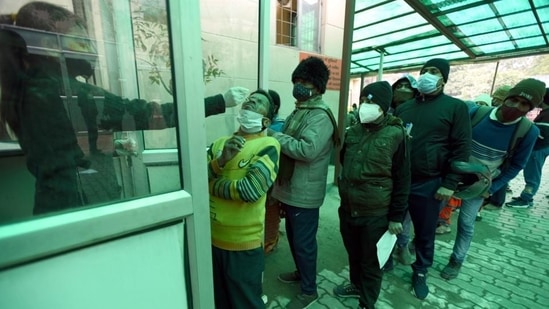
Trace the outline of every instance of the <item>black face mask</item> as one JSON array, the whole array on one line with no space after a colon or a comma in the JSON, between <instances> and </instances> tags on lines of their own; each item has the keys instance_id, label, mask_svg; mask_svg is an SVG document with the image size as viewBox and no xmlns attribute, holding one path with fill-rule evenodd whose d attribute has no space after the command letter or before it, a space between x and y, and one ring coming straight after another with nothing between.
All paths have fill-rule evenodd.
<instances>
[{"instance_id":1,"label":"black face mask","mask_svg":"<svg viewBox=\"0 0 549 309\"><path fill-rule=\"evenodd\" d=\"M414 92L408 89L396 89L393 94L393 102L397 105L406 101L413 98L414 96Z\"/></svg>"},{"instance_id":2,"label":"black face mask","mask_svg":"<svg viewBox=\"0 0 549 309\"><path fill-rule=\"evenodd\" d=\"M514 121L515 120L527 114L527 112L523 112L519 110L519 109L515 107L511 107L504 104L499 107L501 114L501 121L505 123Z\"/></svg>"},{"instance_id":3,"label":"black face mask","mask_svg":"<svg viewBox=\"0 0 549 309\"><path fill-rule=\"evenodd\" d=\"M297 84L294 84L293 93L294 98L299 102L303 102L308 100L309 99L313 96L313 90L306 87L299 83L295 83Z\"/></svg>"}]
</instances>

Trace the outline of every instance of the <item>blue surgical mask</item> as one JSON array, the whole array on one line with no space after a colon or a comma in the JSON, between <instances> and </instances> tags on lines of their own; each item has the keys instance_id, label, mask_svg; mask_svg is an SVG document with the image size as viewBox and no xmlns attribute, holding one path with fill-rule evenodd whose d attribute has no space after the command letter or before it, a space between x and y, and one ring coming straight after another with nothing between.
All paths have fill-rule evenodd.
<instances>
[{"instance_id":1,"label":"blue surgical mask","mask_svg":"<svg viewBox=\"0 0 549 309\"><path fill-rule=\"evenodd\" d=\"M295 83L297 84L294 84L293 93L294 98L299 102L303 102L308 100L309 99L313 96L313 90L309 88L308 88L303 85L299 83Z\"/></svg>"},{"instance_id":2,"label":"blue surgical mask","mask_svg":"<svg viewBox=\"0 0 549 309\"><path fill-rule=\"evenodd\" d=\"M441 77L439 76L428 73L423 73L425 74L420 75L417 81L417 88L420 93L426 94L430 94L434 92L438 89L437 84Z\"/></svg>"}]
</instances>

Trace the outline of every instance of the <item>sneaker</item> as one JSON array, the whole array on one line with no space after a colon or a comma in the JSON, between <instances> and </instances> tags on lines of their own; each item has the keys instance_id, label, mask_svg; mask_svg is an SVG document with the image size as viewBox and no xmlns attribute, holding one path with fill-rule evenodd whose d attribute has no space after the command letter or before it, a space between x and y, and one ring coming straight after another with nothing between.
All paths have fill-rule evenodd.
<instances>
[{"instance_id":1,"label":"sneaker","mask_svg":"<svg viewBox=\"0 0 549 309\"><path fill-rule=\"evenodd\" d=\"M426 298L427 297L429 293L429 289L426 282L426 274L414 272L412 276L412 289L413 293L417 298L422 300Z\"/></svg>"},{"instance_id":2,"label":"sneaker","mask_svg":"<svg viewBox=\"0 0 549 309\"><path fill-rule=\"evenodd\" d=\"M450 280L456 278L459 274L462 263L456 262L456 261L452 259L451 258L449 262L443 269L440 274L443 279Z\"/></svg>"},{"instance_id":3,"label":"sneaker","mask_svg":"<svg viewBox=\"0 0 549 309\"><path fill-rule=\"evenodd\" d=\"M396 254L398 262L404 265L410 265L414 262L414 258L411 254L409 249L407 245L402 247L397 246L396 249Z\"/></svg>"},{"instance_id":4,"label":"sneaker","mask_svg":"<svg viewBox=\"0 0 549 309\"><path fill-rule=\"evenodd\" d=\"M487 204L481 209L486 210L501 210L502 208L501 206L497 206L490 203Z\"/></svg>"},{"instance_id":5,"label":"sneaker","mask_svg":"<svg viewBox=\"0 0 549 309\"><path fill-rule=\"evenodd\" d=\"M507 207L516 208L523 208L521 209L532 207L533 205L533 201L528 201L524 200L521 198L514 200L505 204Z\"/></svg>"},{"instance_id":6,"label":"sneaker","mask_svg":"<svg viewBox=\"0 0 549 309\"><path fill-rule=\"evenodd\" d=\"M300 275L298 271L294 271L292 272L291 272L279 274L278 279L280 281L284 283L294 283L302 281Z\"/></svg>"},{"instance_id":7,"label":"sneaker","mask_svg":"<svg viewBox=\"0 0 549 309\"><path fill-rule=\"evenodd\" d=\"M480 210L479 212L477 212L475 220L475 221L479 222L477 221L482 221L482 218Z\"/></svg>"},{"instance_id":8,"label":"sneaker","mask_svg":"<svg viewBox=\"0 0 549 309\"><path fill-rule=\"evenodd\" d=\"M289 309L302 309L309 308L318 298L318 294L316 293L311 295L302 293L303 294L299 294L295 297L287 304L286 308Z\"/></svg>"},{"instance_id":9,"label":"sneaker","mask_svg":"<svg viewBox=\"0 0 549 309\"><path fill-rule=\"evenodd\" d=\"M360 297L360 293L358 289L354 284L350 283L345 285L344 284L336 286L333 290L333 292L336 296L340 297L349 298L358 298Z\"/></svg>"},{"instance_id":10,"label":"sneaker","mask_svg":"<svg viewBox=\"0 0 549 309\"><path fill-rule=\"evenodd\" d=\"M441 234L446 234L451 232L451 227L448 225L440 224L436 229L435 233L440 235Z\"/></svg>"}]
</instances>

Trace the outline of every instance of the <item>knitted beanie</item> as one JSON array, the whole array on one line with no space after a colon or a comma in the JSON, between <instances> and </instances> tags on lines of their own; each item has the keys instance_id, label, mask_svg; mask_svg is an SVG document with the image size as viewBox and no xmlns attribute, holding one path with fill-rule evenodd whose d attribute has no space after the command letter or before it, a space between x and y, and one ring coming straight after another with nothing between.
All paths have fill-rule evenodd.
<instances>
[{"instance_id":1,"label":"knitted beanie","mask_svg":"<svg viewBox=\"0 0 549 309\"><path fill-rule=\"evenodd\" d=\"M492 93L492 97L495 98L502 100L504 100L507 96L509 92L509 91L512 87L508 85L503 85L499 87Z\"/></svg>"},{"instance_id":2,"label":"knitted beanie","mask_svg":"<svg viewBox=\"0 0 549 309\"><path fill-rule=\"evenodd\" d=\"M529 101L531 110L538 106L541 102L545 94L546 88L545 83L539 80L531 78L522 80L509 90L506 99L515 96L519 96Z\"/></svg>"},{"instance_id":3,"label":"knitted beanie","mask_svg":"<svg viewBox=\"0 0 549 309\"><path fill-rule=\"evenodd\" d=\"M429 67L434 67L438 68L442 75L444 82L447 82L449 74L450 68L449 63L446 59L438 58L434 58L427 61L420 71L421 72L424 68Z\"/></svg>"},{"instance_id":4,"label":"knitted beanie","mask_svg":"<svg viewBox=\"0 0 549 309\"><path fill-rule=\"evenodd\" d=\"M364 87L360 94L360 97L369 97L369 99L380 106L384 113L388 111L390 104L391 106L392 98L393 94L391 85L386 81L378 81L368 85Z\"/></svg>"},{"instance_id":5,"label":"knitted beanie","mask_svg":"<svg viewBox=\"0 0 549 309\"><path fill-rule=\"evenodd\" d=\"M321 94L325 93L326 87L329 77L330 72L328 68L324 62L319 58L311 56L301 61L295 69L292 74L292 83L295 83L295 80L299 78L305 81L310 82L315 86Z\"/></svg>"}]
</instances>

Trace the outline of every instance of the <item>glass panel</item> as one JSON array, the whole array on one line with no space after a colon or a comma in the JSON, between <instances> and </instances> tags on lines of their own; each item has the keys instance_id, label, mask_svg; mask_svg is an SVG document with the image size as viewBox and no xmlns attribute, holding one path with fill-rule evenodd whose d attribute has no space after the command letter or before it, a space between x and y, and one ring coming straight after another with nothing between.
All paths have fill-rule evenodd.
<instances>
[{"instance_id":1,"label":"glass panel","mask_svg":"<svg viewBox=\"0 0 549 309\"><path fill-rule=\"evenodd\" d=\"M160 0L99 0L95 1L75 0L52 0L43 4L31 2L25 5L19 1L1 2L0 7L3 24L1 24L2 114L6 123L0 131L0 195L4 200L0 205L0 224L37 216L73 210L182 189L178 156L164 162L156 160L150 167L147 151L170 148L176 152L175 119L172 91L171 51L167 24L166 3ZM154 178L160 171L167 176ZM152 172L153 167L162 169Z\"/></svg>"}]
</instances>

